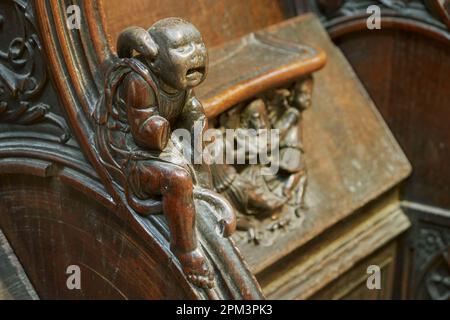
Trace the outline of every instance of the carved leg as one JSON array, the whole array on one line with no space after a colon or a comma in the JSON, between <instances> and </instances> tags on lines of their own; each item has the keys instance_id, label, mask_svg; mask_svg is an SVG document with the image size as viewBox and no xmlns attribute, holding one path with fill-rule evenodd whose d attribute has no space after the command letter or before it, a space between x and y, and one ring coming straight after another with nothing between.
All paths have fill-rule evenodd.
<instances>
[{"instance_id":1,"label":"carved leg","mask_svg":"<svg viewBox=\"0 0 450 320\"><path fill-rule=\"evenodd\" d=\"M197 244L195 224L195 208L193 200L193 184L191 176L185 169L173 164L156 161L141 161L131 165L138 170L131 170L134 179L139 179L139 185L142 186L142 191L149 196L157 194L162 196L162 203L163 211L167 219L171 237L171 250L178 258L183 268L183 270L191 282L198 286L206 288L212 288L213 284L213 276L208 265L199 249Z\"/></svg>"},{"instance_id":2,"label":"carved leg","mask_svg":"<svg viewBox=\"0 0 450 320\"><path fill-rule=\"evenodd\" d=\"M307 182L307 178L306 173L305 173L300 176L300 177L299 181L296 188L295 187L294 195L290 202L288 202L292 205L296 206L300 206L300 208L296 210L303 210L307 209L304 202L304 196Z\"/></svg>"},{"instance_id":3,"label":"carved leg","mask_svg":"<svg viewBox=\"0 0 450 320\"><path fill-rule=\"evenodd\" d=\"M197 241L195 231L195 209L193 201L193 187L192 180L188 172L183 169L176 169L169 172L164 178L162 182L163 210L168 221L169 227L171 231L171 249L178 258L183 266L185 272L191 281L197 285L211 288L213 284L213 277L211 272L201 253L197 247Z\"/></svg>"}]
</instances>

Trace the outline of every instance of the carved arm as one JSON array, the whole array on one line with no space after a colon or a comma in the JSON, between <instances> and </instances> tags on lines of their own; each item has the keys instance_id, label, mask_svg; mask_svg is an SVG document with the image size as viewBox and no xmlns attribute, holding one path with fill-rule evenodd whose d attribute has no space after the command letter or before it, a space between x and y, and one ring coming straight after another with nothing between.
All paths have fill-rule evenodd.
<instances>
[{"instance_id":1,"label":"carved arm","mask_svg":"<svg viewBox=\"0 0 450 320\"><path fill-rule=\"evenodd\" d=\"M162 151L166 146L170 136L170 125L168 121L159 115L156 105L156 99L153 91L143 79L137 74L132 73L125 78L124 85L124 100L127 106L127 116L131 131L135 141L141 147Z\"/></svg>"}]
</instances>

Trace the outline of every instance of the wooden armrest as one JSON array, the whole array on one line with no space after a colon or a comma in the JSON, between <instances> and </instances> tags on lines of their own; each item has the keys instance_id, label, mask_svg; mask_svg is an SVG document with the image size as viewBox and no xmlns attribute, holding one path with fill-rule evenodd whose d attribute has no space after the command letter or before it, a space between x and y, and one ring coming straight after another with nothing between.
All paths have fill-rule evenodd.
<instances>
[{"instance_id":1,"label":"wooden armrest","mask_svg":"<svg viewBox=\"0 0 450 320\"><path fill-rule=\"evenodd\" d=\"M236 104L252 97L270 88L276 87L320 69L326 64L326 55L323 50L303 45L294 39L281 39L276 35L284 24L298 24L300 20L296 19L270 27L216 47L210 50L210 62L208 76L204 83L196 90L208 117L214 117Z\"/></svg>"}]
</instances>

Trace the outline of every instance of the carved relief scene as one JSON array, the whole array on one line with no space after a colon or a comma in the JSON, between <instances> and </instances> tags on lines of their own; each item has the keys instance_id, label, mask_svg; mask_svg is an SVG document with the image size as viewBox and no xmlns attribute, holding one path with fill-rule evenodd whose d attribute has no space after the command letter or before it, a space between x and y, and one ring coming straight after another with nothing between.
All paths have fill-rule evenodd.
<instances>
[{"instance_id":1,"label":"carved relief scene","mask_svg":"<svg viewBox=\"0 0 450 320\"><path fill-rule=\"evenodd\" d=\"M216 120L224 142L222 146L236 155L231 164L221 161L225 164L213 164L211 168L214 188L228 199L237 210L237 242L246 241L268 246L275 242L278 233L300 226L305 212L304 195L307 185L307 172L304 160L305 152L302 142L302 113L311 107L313 84L313 77L309 76L286 86L270 90L251 100L244 102L222 114ZM239 146L248 142L248 149L243 151L245 160L239 162L237 156L247 145ZM232 141L226 136L228 130L234 134ZM215 149L218 153L225 154L224 150ZM258 160L252 158L258 155ZM226 145L231 142L232 146Z\"/></svg>"}]
</instances>

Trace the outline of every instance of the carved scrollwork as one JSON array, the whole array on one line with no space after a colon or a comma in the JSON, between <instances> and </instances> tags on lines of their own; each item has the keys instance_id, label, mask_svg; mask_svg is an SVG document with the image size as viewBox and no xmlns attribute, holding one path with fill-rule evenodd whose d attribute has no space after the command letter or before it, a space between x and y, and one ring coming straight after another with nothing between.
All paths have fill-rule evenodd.
<instances>
[{"instance_id":1,"label":"carved scrollwork","mask_svg":"<svg viewBox=\"0 0 450 320\"><path fill-rule=\"evenodd\" d=\"M450 238L449 233L439 229L425 228L420 230L420 237L417 244L417 266L419 266L420 277L416 289L416 298L422 299L445 300L450 299Z\"/></svg>"},{"instance_id":2,"label":"carved scrollwork","mask_svg":"<svg viewBox=\"0 0 450 320\"><path fill-rule=\"evenodd\" d=\"M282 232L298 227L303 220L304 196L307 183L306 168L304 162L304 149L302 143L302 112L310 107L313 83L311 77L307 77L289 85L268 91L251 101L238 105L219 117L219 127L224 136L224 141L229 140L225 136L228 129L235 129L234 154L240 153L239 146L246 138L239 135L240 130L244 129L243 136L251 130L257 131L255 143L249 142L250 149L256 145L260 148L262 144L268 143L262 148L268 150L268 161L263 163L258 149L258 159L252 163L246 152L247 164L239 164L239 160L233 164L213 164L212 169L213 182L217 191L224 195L234 206L238 213L238 242L246 241L262 245L271 245ZM265 130L272 130L271 136L276 130L276 138L260 136Z\"/></svg>"},{"instance_id":3,"label":"carved scrollwork","mask_svg":"<svg viewBox=\"0 0 450 320\"><path fill-rule=\"evenodd\" d=\"M426 287L428 295L431 299L436 300L450 300L450 259L449 254L450 248L449 248L437 256L433 262L433 269L427 274L426 279Z\"/></svg>"},{"instance_id":4,"label":"carved scrollwork","mask_svg":"<svg viewBox=\"0 0 450 320\"><path fill-rule=\"evenodd\" d=\"M310 3L311 7L320 15L322 20L327 24L336 18L345 17L361 14L365 14L368 7L372 5L377 5L383 10L390 11L394 13L422 20L435 25L442 26L446 23L438 13L435 7L440 5L435 3L437 1L419 0L344 0L327 1L317 0L311 0Z\"/></svg>"},{"instance_id":5,"label":"carved scrollwork","mask_svg":"<svg viewBox=\"0 0 450 320\"><path fill-rule=\"evenodd\" d=\"M4 16L0 14L0 36L5 39L1 42L8 45L0 49L0 122L22 125L31 125L46 122L58 127L62 132L59 138L60 142L65 143L70 139L70 131L64 119L51 111L51 106L37 101L47 82L47 76L46 65L43 57L41 44L37 34L32 9L26 1L16 0L8 4L14 7L15 15ZM12 25L20 26L20 33L9 30Z\"/></svg>"}]
</instances>

